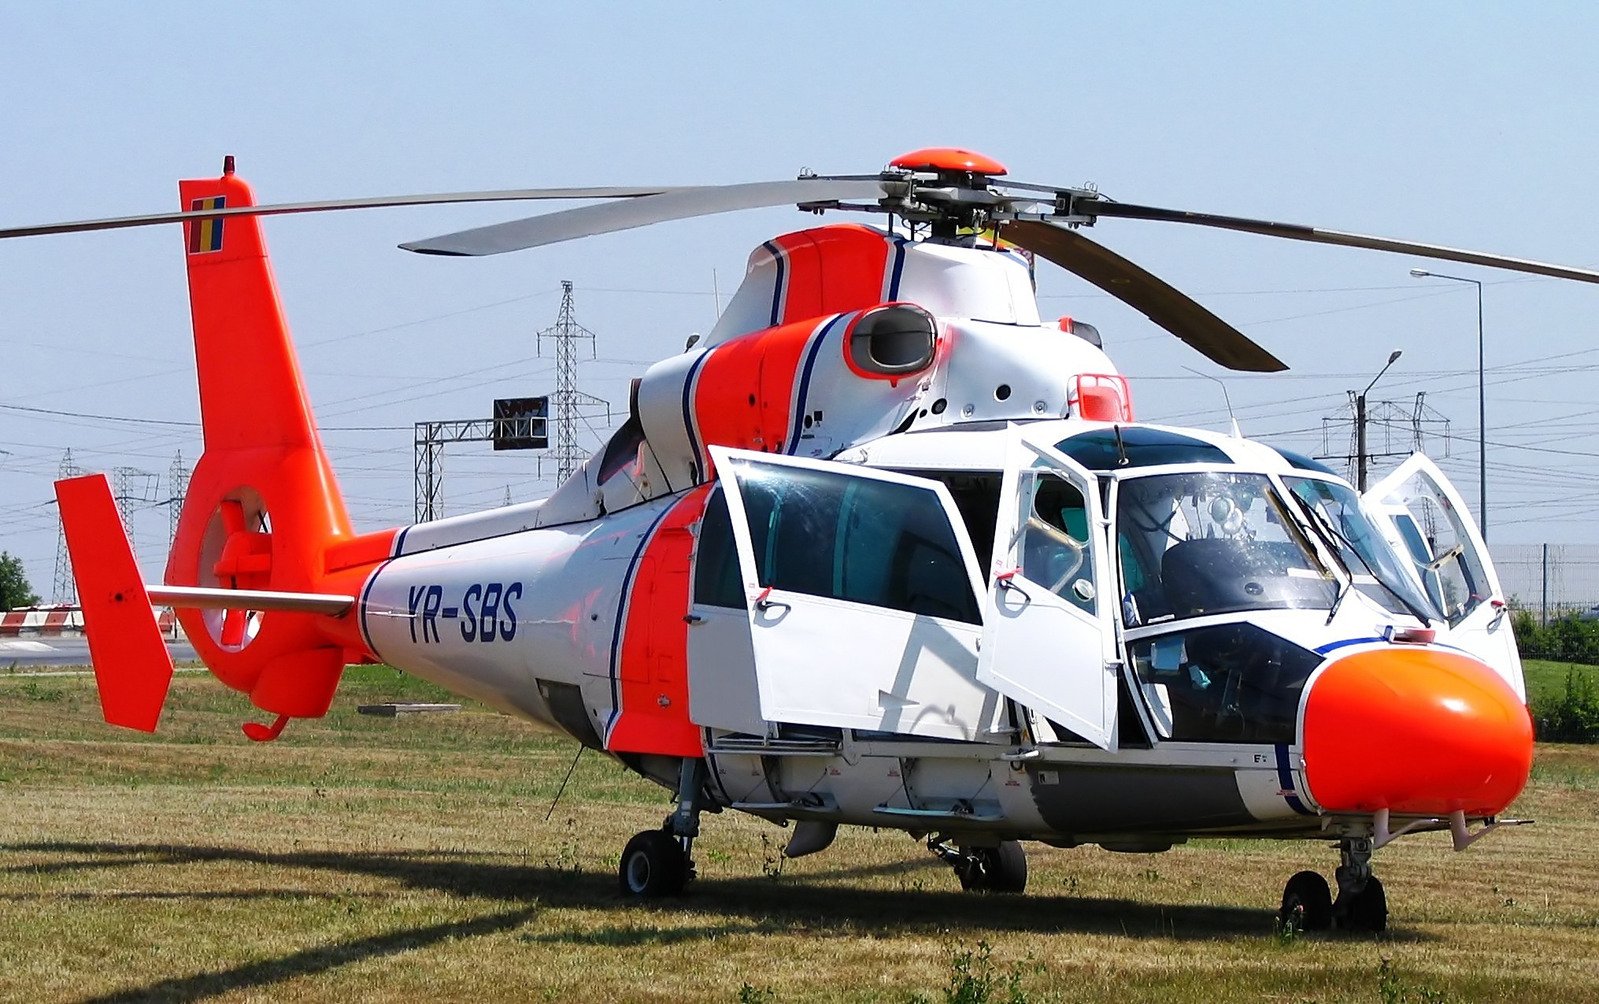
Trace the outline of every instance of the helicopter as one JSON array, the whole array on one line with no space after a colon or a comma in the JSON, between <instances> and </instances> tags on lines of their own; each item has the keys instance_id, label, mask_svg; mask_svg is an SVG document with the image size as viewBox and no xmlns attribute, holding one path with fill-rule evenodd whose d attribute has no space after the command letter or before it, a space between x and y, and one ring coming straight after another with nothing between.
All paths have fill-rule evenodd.
<instances>
[{"instance_id":1,"label":"helicopter","mask_svg":"<svg viewBox=\"0 0 1599 1004\"><path fill-rule=\"evenodd\" d=\"M1015 183L995 159L954 147L900 155L881 172L723 186L533 189L259 206L229 157L220 177L180 182L181 211L0 230L0 239L176 223L183 227L205 449L191 477L162 583L143 583L103 475L60 480L56 485L106 722L153 732L174 671L151 608L171 605L209 671L273 719L242 726L258 742L328 710L346 664L380 661L600 750L673 794L673 811L621 848L617 886L629 898L677 896L698 871L692 852L703 814L735 809L791 829L787 857L825 852L842 825L900 830L925 843L969 891L1021 893L1028 877L1024 841L1151 854L1206 836L1329 841L1340 853L1333 880L1306 870L1287 879L1277 916L1298 929L1384 930L1389 907L1372 855L1406 833L1447 830L1457 851L1515 820L1501 817L1529 778L1534 739L1504 593L1466 504L1432 460L1418 453L1364 495L1320 462L1237 435L1138 422L1131 389L1089 322L1040 316L1032 277L1039 258L1086 278L1225 368L1274 373L1287 365L1187 295L1081 233L1106 217L1190 224L1599 282L1593 271L1407 241L1113 201L1095 190ZM401 245L424 255L491 255L694 216L772 206L873 216L880 225L825 222L755 247L742 282L710 332L634 380L626 422L548 498L402 527L356 533L318 433L266 254L262 216L438 202L591 199L588 205Z\"/></svg>"}]
</instances>

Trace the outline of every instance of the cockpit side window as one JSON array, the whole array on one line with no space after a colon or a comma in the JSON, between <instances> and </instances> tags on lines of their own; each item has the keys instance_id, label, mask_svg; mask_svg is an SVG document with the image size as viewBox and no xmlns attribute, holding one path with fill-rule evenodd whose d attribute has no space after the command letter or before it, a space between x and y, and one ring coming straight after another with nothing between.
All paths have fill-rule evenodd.
<instances>
[{"instance_id":1,"label":"cockpit side window","mask_svg":"<svg viewBox=\"0 0 1599 1004\"><path fill-rule=\"evenodd\" d=\"M1091 614L1095 611L1095 591L1093 587L1086 501L1078 487L1050 472L1031 473L1031 512L1021 529L1020 568L1023 575Z\"/></svg>"},{"instance_id":2,"label":"cockpit side window","mask_svg":"<svg viewBox=\"0 0 1599 1004\"><path fill-rule=\"evenodd\" d=\"M1436 578L1427 576L1426 558L1418 558L1416 566L1428 591L1426 595L1416 589L1402 567L1402 559L1381 535L1366 514L1359 498L1352 489L1342 483L1301 477L1285 478L1289 490L1319 516L1325 529L1329 530L1340 559L1353 577L1354 587L1393 613L1416 612L1435 614L1442 608L1442 597ZM1397 521L1413 556L1420 539L1414 533L1414 525L1407 516Z\"/></svg>"}]
</instances>

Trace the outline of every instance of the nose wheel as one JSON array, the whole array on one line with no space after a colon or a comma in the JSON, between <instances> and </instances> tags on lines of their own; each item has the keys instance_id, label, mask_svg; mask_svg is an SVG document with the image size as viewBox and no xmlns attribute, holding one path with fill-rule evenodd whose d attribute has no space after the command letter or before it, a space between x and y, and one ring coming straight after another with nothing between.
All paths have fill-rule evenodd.
<instances>
[{"instance_id":1,"label":"nose wheel","mask_svg":"<svg viewBox=\"0 0 1599 1004\"><path fill-rule=\"evenodd\" d=\"M1278 918L1279 930L1293 934L1328 930L1332 923L1332 896L1326 879L1318 873L1306 870L1294 874L1285 886Z\"/></svg>"},{"instance_id":2,"label":"nose wheel","mask_svg":"<svg viewBox=\"0 0 1599 1004\"><path fill-rule=\"evenodd\" d=\"M1356 933L1378 933L1386 930L1388 914L1384 886L1371 870L1372 840L1368 837L1347 837L1340 841L1341 863L1335 873L1338 890L1336 901L1325 878L1313 871L1301 871L1292 876L1285 887L1277 920L1280 930L1297 933L1323 931L1331 928Z\"/></svg>"},{"instance_id":3,"label":"nose wheel","mask_svg":"<svg viewBox=\"0 0 1599 1004\"><path fill-rule=\"evenodd\" d=\"M1366 836L1346 837L1340 841L1341 864L1336 871L1338 895L1333 905L1333 918L1339 929L1356 932L1373 933L1385 931L1387 922L1386 896L1382 883L1372 874L1371 857L1374 849L1373 840Z\"/></svg>"},{"instance_id":4,"label":"nose wheel","mask_svg":"<svg viewBox=\"0 0 1599 1004\"><path fill-rule=\"evenodd\" d=\"M1385 892L1381 881L1374 876L1368 876L1363 886L1357 891L1342 890L1333 906L1333 917L1339 929L1353 932L1368 933L1379 933L1386 929L1388 915Z\"/></svg>"}]
</instances>

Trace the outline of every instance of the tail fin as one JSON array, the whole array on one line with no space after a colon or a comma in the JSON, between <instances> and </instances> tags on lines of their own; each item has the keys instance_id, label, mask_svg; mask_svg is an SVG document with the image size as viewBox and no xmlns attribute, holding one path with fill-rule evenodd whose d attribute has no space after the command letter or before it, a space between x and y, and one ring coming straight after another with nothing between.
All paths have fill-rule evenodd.
<instances>
[{"instance_id":1,"label":"tail fin","mask_svg":"<svg viewBox=\"0 0 1599 1004\"><path fill-rule=\"evenodd\" d=\"M257 216L237 216L187 222L184 233L205 449L190 479L165 577L169 585L309 593L357 591L361 574L386 555L393 531L357 540L315 424L278 297ZM188 610L178 614L200 657L226 685L248 693L256 706L281 716L314 717L326 712L345 663L368 654L352 618L298 611ZM179 182L183 209L231 208L256 204L248 185L233 173L230 157L220 178Z\"/></svg>"},{"instance_id":2,"label":"tail fin","mask_svg":"<svg viewBox=\"0 0 1599 1004\"><path fill-rule=\"evenodd\" d=\"M148 732L155 730L173 674L173 665L104 474L97 474L55 482L58 505L70 556L78 578L78 594L84 611L85 627L105 720L109 723Z\"/></svg>"}]
</instances>

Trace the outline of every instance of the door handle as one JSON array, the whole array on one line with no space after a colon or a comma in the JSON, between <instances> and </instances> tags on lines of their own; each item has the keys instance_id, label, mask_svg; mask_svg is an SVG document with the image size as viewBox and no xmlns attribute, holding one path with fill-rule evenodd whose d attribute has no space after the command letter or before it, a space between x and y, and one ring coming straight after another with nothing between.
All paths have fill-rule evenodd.
<instances>
[{"instance_id":1,"label":"door handle","mask_svg":"<svg viewBox=\"0 0 1599 1004\"><path fill-rule=\"evenodd\" d=\"M1013 581L1014 577L1022 570L1018 567L995 575L995 583L1001 590L1008 591L1013 590L1019 593L1024 600L1030 603L1032 598L1024 589Z\"/></svg>"},{"instance_id":2,"label":"door handle","mask_svg":"<svg viewBox=\"0 0 1599 1004\"><path fill-rule=\"evenodd\" d=\"M705 617L690 613L683 616L683 621L691 626L700 624L705 622Z\"/></svg>"},{"instance_id":3,"label":"door handle","mask_svg":"<svg viewBox=\"0 0 1599 1004\"><path fill-rule=\"evenodd\" d=\"M785 609L791 609L790 605L784 602L771 600L769 597L773 590L773 586L766 586L754 601L754 605L757 610L764 611L776 607L781 607Z\"/></svg>"}]
</instances>

